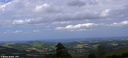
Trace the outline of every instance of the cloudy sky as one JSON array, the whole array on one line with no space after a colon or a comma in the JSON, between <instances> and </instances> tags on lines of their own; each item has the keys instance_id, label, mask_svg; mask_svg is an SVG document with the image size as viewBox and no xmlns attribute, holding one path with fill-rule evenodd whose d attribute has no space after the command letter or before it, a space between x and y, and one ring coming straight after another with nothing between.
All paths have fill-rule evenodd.
<instances>
[{"instance_id":1,"label":"cloudy sky","mask_svg":"<svg viewBox=\"0 0 128 58\"><path fill-rule=\"evenodd\" d=\"M128 36L128 0L0 0L0 40L4 41L13 40L27 40L46 39L61 39L80 38L101 37L105 37L122 36Z\"/></svg>"}]
</instances>

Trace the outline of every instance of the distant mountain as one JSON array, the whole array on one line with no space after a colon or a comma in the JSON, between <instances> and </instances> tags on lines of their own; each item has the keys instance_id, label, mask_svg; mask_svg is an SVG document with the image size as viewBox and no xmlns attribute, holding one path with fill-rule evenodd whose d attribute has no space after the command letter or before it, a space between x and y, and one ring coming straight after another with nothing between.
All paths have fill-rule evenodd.
<instances>
[{"instance_id":1,"label":"distant mountain","mask_svg":"<svg viewBox=\"0 0 128 58\"><path fill-rule=\"evenodd\" d=\"M128 39L128 36L122 36L118 37L114 36L116 37L96 37L82 38L67 38L53 39L43 39L29 40L23 40L19 41L21 40L17 41L19 40L7 41L0 41L0 44L3 44L11 42L18 43L22 43L35 42L51 42L49 43L53 42L53 43L57 42L55 43L60 42L68 42L81 41L86 41L90 40L88 41L93 40L106 40L111 39L111 40L124 39Z\"/></svg>"}]
</instances>

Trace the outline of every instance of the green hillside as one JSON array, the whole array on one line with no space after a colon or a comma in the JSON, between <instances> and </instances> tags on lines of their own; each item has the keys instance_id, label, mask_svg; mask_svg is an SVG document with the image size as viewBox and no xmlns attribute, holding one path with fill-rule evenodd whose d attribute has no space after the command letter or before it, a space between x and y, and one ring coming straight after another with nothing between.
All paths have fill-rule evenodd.
<instances>
[{"instance_id":1,"label":"green hillside","mask_svg":"<svg viewBox=\"0 0 128 58\"><path fill-rule=\"evenodd\" d=\"M35 43L31 43L30 46L34 48L41 49L45 46L44 45L43 43L33 42Z\"/></svg>"},{"instance_id":2,"label":"green hillside","mask_svg":"<svg viewBox=\"0 0 128 58\"><path fill-rule=\"evenodd\" d=\"M116 49L107 53L107 56L116 55L120 55L124 53L128 53L128 46L124 47L121 48L117 49Z\"/></svg>"}]
</instances>

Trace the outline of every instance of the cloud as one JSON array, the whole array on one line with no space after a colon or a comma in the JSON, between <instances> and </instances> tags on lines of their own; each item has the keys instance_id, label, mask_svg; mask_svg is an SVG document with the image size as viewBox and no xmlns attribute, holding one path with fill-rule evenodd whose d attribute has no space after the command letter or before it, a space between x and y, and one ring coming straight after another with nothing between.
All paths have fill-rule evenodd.
<instances>
[{"instance_id":1,"label":"cloud","mask_svg":"<svg viewBox=\"0 0 128 58\"><path fill-rule=\"evenodd\" d=\"M62 27L56 27L55 30L60 30L73 31L78 31L91 30L95 29L99 28L97 29L106 28L110 28L121 27L125 27L123 26L127 27L128 25L128 21L126 20L127 21L123 21L116 23L118 22L111 23L107 24L109 23L86 23L73 25L69 25Z\"/></svg>"},{"instance_id":2,"label":"cloud","mask_svg":"<svg viewBox=\"0 0 128 58\"><path fill-rule=\"evenodd\" d=\"M111 10L109 9L104 9L106 10L102 11L100 16L103 17L108 17Z\"/></svg>"},{"instance_id":3,"label":"cloud","mask_svg":"<svg viewBox=\"0 0 128 58\"><path fill-rule=\"evenodd\" d=\"M121 21L123 22L118 22L120 23L115 22L112 24L110 24L110 26L114 26L119 27L124 26L128 26L128 21Z\"/></svg>"},{"instance_id":4,"label":"cloud","mask_svg":"<svg viewBox=\"0 0 128 58\"><path fill-rule=\"evenodd\" d=\"M48 8L48 4L46 3L42 5L37 5L35 9L35 11L39 12L47 9Z\"/></svg>"},{"instance_id":5,"label":"cloud","mask_svg":"<svg viewBox=\"0 0 128 58\"><path fill-rule=\"evenodd\" d=\"M12 24L17 25L29 23L31 20L32 19L26 19L24 20L14 20Z\"/></svg>"},{"instance_id":6,"label":"cloud","mask_svg":"<svg viewBox=\"0 0 128 58\"><path fill-rule=\"evenodd\" d=\"M43 30L32 30L34 31L31 31L36 33L37 32L41 32Z\"/></svg>"},{"instance_id":7,"label":"cloud","mask_svg":"<svg viewBox=\"0 0 128 58\"><path fill-rule=\"evenodd\" d=\"M68 30L77 30L82 29L80 30L91 28L91 26L95 26L95 24L101 25L99 24L101 23L103 23L106 24L101 26L106 26L108 24L110 25L109 23L116 22L116 23L110 24L113 26L118 26L120 24L122 26L126 26L126 24L120 22L123 20L125 21L127 20L128 12L128 7L127 0L116 0L116 3L115 0L80 0L58 0L64 3L57 2L59 1L57 0L36 0L38 1L32 0L13 0L6 3L0 3L0 26L3 26L5 28L8 26L15 28L16 25L20 27L23 25L28 27L32 27L36 25L38 25L38 27L41 27L45 29L48 25L49 27L49 29L54 29L56 26L58 31L59 29ZM87 28L87 23L86 21L94 23L94 24L88 26ZM119 22L121 23L117 23L117 22Z\"/></svg>"},{"instance_id":8,"label":"cloud","mask_svg":"<svg viewBox=\"0 0 128 58\"><path fill-rule=\"evenodd\" d=\"M62 24L69 24L71 22L69 21L62 21L58 22L54 22L53 24L57 25Z\"/></svg>"},{"instance_id":9,"label":"cloud","mask_svg":"<svg viewBox=\"0 0 128 58\"><path fill-rule=\"evenodd\" d=\"M7 6L11 4L11 2L7 3L6 3L2 5L1 4L0 10L4 11Z\"/></svg>"},{"instance_id":10,"label":"cloud","mask_svg":"<svg viewBox=\"0 0 128 58\"><path fill-rule=\"evenodd\" d=\"M63 30L76 31L80 31L84 30L89 29L92 27L97 25L98 24L90 23L86 23L82 24L72 25L68 25L64 27L58 27L54 29L59 30Z\"/></svg>"},{"instance_id":11,"label":"cloud","mask_svg":"<svg viewBox=\"0 0 128 58\"><path fill-rule=\"evenodd\" d=\"M45 3L41 5L36 5L35 10L35 12L47 13L51 13L57 12L61 11L53 7L49 4L47 3Z\"/></svg>"},{"instance_id":12,"label":"cloud","mask_svg":"<svg viewBox=\"0 0 128 58\"><path fill-rule=\"evenodd\" d=\"M7 30L2 33L7 34L12 33L13 34L22 33L24 32L20 30L10 31L12 30Z\"/></svg>"},{"instance_id":13,"label":"cloud","mask_svg":"<svg viewBox=\"0 0 128 58\"><path fill-rule=\"evenodd\" d=\"M97 3L97 1L93 0L74 0L72 1L67 3L67 5L72 6L79 6L79 7L83 6L92 5L96 5Z\"/></svg>"},{"instance_id":14,"label":"cloud","mask_svg":"<svg viewBox=\"0 0 128 58\"><path fill-rule=\"evenodd\" d=\"M12 33L21 33L23 31L17 30Z\"/></svg>"},{"instance_id":15,"label":"cloud","mask_svg":"<svg viewBox=\"0 0 128 58\"><path fill-rule=\"evenodd\" d=\"M78 0L77 0L67 3L69 6L79 6L80 7L86 5L86 3L83 3L85 2Z\"/></svg>"}]
</instances>

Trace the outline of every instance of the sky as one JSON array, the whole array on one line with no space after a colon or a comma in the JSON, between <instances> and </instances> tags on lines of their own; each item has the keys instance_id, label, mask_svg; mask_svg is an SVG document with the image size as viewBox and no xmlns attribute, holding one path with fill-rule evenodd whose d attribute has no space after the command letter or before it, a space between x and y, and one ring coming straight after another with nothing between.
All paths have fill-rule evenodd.
<instances>
[{"instance_id":1,"label":"sky","mask_svg":"<svg viewBox=\"0 0 128 58\"><path fill-rule=\"evenodd\" d=\"M128 0L0 0L0 40L3 41L25 40L36 40L59 39L82 38L102 37L113 37L128 36Z\"/></svg>"}]
</instances>

